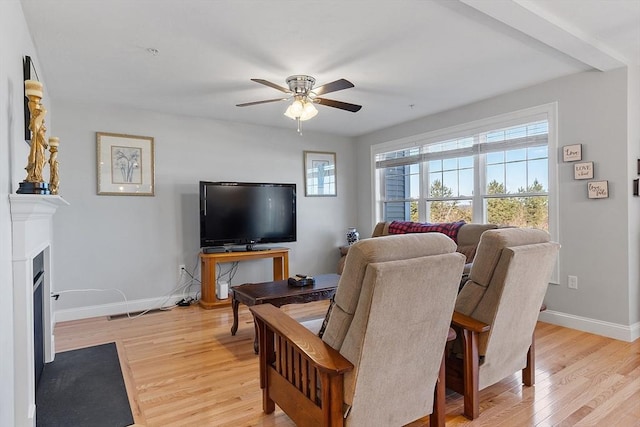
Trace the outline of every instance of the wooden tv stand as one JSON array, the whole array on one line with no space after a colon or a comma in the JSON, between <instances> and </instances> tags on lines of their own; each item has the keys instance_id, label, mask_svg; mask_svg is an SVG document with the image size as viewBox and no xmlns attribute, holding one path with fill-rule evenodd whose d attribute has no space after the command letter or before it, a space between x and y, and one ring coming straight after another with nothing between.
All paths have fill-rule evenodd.
<instances>
[{"instance_id":1,"label":"wooden tv stand","mask_svg":"<svg viewBox=\"0 0 640 427\"><path fill-rule=\"evenodd\" d=\"M222 263L269 258L273 258L273 281L283 280L289 277L289 265L288 254L289 248L279 247L266 250L260 250L241 252L233 252L211 253L210 254L200 253L201 269L201 295L199 303L202 308L209 309L231 306L231 298L222 300L218 299L215 292L217 275L216 271L218 263Z\"/></svg>"}]
</instances>

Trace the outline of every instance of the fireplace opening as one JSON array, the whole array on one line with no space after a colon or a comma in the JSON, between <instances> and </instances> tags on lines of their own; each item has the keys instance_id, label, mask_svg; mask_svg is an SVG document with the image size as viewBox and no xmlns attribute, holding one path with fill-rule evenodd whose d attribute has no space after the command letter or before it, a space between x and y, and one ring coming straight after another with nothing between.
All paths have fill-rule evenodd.
<instances>
[{"instance_id":1,"label":"fireplace opening","mask_svg":"<svg viewBox=\"0 0 640 427\"><path fill-rule=\"evenodd\" d=\"M34 357L35 387L37 388L45 364L44 355L44 314L43 310L44 296L44 252L42 252L33 259L33 318L34 322L33 326L34 340Z\"/></svg>"}]
</instances>

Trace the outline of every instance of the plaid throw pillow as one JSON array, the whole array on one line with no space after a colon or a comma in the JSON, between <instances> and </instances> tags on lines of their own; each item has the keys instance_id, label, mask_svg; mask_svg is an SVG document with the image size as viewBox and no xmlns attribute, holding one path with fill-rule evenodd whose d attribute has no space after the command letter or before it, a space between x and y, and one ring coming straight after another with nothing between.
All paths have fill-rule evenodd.
<instances>
[{"instance_id":1,"label":"plaid throw pillow","mask_svg":"<svg viewBox=\"0 0 640 427\"><path fill-rule=\"evenodd\" d=\"M457 235L459 230L465 223L465 221L461 221L450 223L422 223L407 221L392 221L389 225L389 234L402 234L415 233L438 232L446 235L457 243Z\"/></svg>"}]
</instances>

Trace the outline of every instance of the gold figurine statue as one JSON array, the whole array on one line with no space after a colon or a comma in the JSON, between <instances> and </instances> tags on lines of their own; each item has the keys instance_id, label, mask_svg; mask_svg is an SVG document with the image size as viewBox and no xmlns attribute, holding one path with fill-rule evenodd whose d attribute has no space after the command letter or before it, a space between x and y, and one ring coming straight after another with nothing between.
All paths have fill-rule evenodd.
<instances>
[{"instance_id":1,"label":"gold figurine statue","mask_svg":"<svg viewBox=\"0 0 640 427\"><path fill-rule=\"evenodd\" d=\"M42 172L45 161L45 149L48 147L45 135L46 131L46 127L44 121L47 111L40 103L42 96L42 84L36 81L29 80L25 81L26 94L29 100L28 104L31 115L29 127L32 133L31 146L26 169L27 175L26 182L36 183L43 182Z\"/></svg>"},{"instance_id":2,"label":"gold figurine statue","mask_svg":"<svg viewBox=\"0 0 640 427\"><path fill-rule=\"evenodd\" d=\"M49 140L49 145L50 157L48 162L50 167L50 180L49 187L51 195L57 195L59 190L59 183L58 164L57 157L59 142L59 137L50 137Z\"/></svg>"}]
</instances>

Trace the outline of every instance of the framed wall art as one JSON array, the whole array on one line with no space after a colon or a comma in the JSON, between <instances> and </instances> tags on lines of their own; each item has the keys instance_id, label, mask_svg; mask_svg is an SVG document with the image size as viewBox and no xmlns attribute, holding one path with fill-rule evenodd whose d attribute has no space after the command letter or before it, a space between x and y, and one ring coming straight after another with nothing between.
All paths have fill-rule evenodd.
<instances>
[{"instance_id":1,"label":"framed wall art","mask_svg":"<svg viewBox=\"0 0 640 427\"><path fill-rule=\"evenodd\" d=\"M581 163L574 163L574 179L578 180L585 179L593 179L594 175L594 166L593 162L585 162Z\"/></svg>"},{"instance_id":2,"label":"framed wall art","mask_svg":"<svg viewBox=\"0 0 640 427\"><path fill-rule=\"evenodd\" d=\"M336 154L331 152L318 152L304 151L304 160L305 196L337 196L337 181Z\"/></svg>"},{"instance_id":3,"label":"framed wall art","mask_svg":"<svg viewBox=\"0 0 640 427\"><path fill-rule=\"evenodd\" d=\"M153 137L97 132L97 195L106 195L154 196L154 141Z\"/></svg>"},{"instance_id":4,"label":"framed wall art","mask_svg":"<svg viewBox=\"0 0 640 427\"><path fill-rule=\"evenodd\" d=\"M592 181L587 183L588 194L588 198L592 199L609 198L608 191L608 181Z\"/></svg>"},{"instance_id":5,"label":"framed wall art","mask_svg":"<svg viewBox=\"0 0 640 427\"><path fill-rule=\"evenodd\" d=\"M563 157L563 162L569 162L578 161L582 160L582 148L581 144L573 144L575 145L570 145L562 147Z\"/></svg>"}]
</instances>

